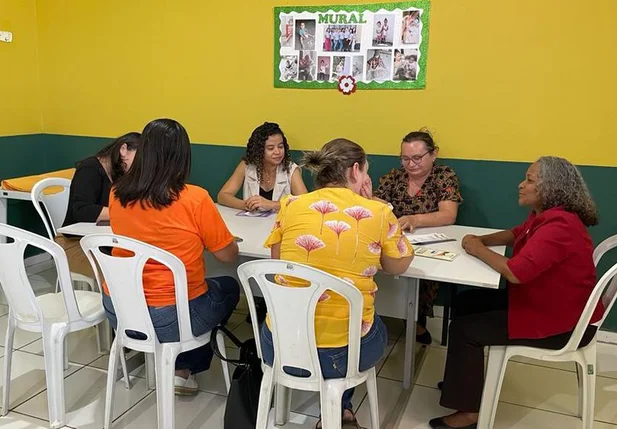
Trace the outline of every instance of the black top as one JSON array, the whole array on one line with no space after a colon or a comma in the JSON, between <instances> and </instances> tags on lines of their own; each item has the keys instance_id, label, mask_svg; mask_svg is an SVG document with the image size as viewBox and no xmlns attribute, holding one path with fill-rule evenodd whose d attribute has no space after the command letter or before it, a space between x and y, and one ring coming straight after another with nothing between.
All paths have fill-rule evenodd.
<instances>
[{"instance_id":1,"label":"black top","mask_svg":"<svg viewBox=\"0 0 617 429\"><path fill-rule=\"evenodd\" d=\"M71 183L69 199L67 211L63 226L69 225L80 222L95 222L104 207L108 207L109 203L109 197L112 184L102 165L96 157L91 157L82 161L77 165L75 173Z\"/></svg>"},{"instance_id":2,"label":"black top","mask_svg":"<svg viewBox=\"0 0 617 429\"><path fill-rule=\"evenodd\" d=\"M273 193L274 189L270 190L271 191L266 191L262 188L260 187L259 191L259 195L264 198L268 200L272 201L273 197Z\"/></svg>"}]
</instances>

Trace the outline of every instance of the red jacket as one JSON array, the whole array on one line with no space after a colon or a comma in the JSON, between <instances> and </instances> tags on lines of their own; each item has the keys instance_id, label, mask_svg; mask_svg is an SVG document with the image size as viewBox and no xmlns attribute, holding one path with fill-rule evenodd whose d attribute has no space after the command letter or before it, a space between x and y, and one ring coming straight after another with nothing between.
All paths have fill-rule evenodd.
<instances>
[{"instance_id":1,"label":"red jacket","mask_svg":"<svg viewBox=\"0 0 617 429\"><path fill-rule=\"evenodd\" d=\"M507 265L521 284L508 284L509 295L508 322L509 337L513 339L532 339L545 338L573 330L579 319L596 282L596 272L592 257L593 245L587 229L578 216L561 208L553 208L538 214L532 213L523 224L512 229L515 239L512 256ZM602 317L604 309L600 301L590 322L595 323Z\"/></svg>"}]
</instances>

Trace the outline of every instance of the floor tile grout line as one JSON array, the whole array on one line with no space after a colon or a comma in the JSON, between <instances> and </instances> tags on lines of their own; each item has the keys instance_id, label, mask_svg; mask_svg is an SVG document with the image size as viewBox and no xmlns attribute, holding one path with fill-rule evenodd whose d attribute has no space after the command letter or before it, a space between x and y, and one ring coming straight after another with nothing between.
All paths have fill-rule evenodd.
<instances>
[{"instance_id":1,"label":"floor tile grout line","mask_svg":"<svg viewBox=\"0 0 617 429\"><path fill-rule=\"evenodd\" d=\"M117 421L136 407L143 402L150 396L153 394L156 394L156 390L149 390L148 388L148 393L141 399L134 404L134 405L130 407L122 413L115 419L112 419L112 425L117 422Z\"/></svg>"},{"instance_id":2,"label":"floor tile grout line","mask_svg":"<svg viewBox=\"0 0 617 429\"><path fill-rule=\"evenodd\" d=\"M42 419L38 417L30 415L26 413L12 410L11 409L10 413L16 414L27 417L32 418L36 420L38 420L46 424L46 426L49 426L49 421L47 420ZM77 429L73 427L68 425L66 425L62 428Z\"/></svg>"},{"instance_id":3,"label":"floor tile grout line","mask_svg":"<svg viewBox=\"0 0 617 429\"><path fill-rule=\"evenodd\" d=\"M45 378L45 387L40 391L27 398L27 399L17 404L12 406L12 408L9 404L9 411L14 410L19 407L23 405L37 396L43 393L48 391L47 386L47 381ZM63 376L63 382L69 377L75 374L85 368L87 367L85 366L80 366L78 369L71 373L67 375Z\"/></svg>"}]
</instances>

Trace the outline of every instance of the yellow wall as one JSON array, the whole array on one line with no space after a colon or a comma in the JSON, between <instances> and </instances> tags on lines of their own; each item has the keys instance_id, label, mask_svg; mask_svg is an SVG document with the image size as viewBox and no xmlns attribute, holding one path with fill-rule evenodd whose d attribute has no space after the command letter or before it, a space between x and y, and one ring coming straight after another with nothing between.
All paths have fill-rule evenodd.
<instances>
[{"instance_id":1,"label":"yellow wall","mask_svg":"<svg viewBox=\"0 0 617 429\"><path fill-rule=\"evenodd\" d=\"M13 32L13 43L0 42L0 136L7 135L41 133L41 122L39 72L37 56L37 26L35 0L0 0L0 30Z\"/></svg>"},{"instance_id":2,"label":"yellow wall","mask_svg":"<svg viewBox=\"0 0 617 429\"><path fill-rule=\"evenodd\" d=\"M434 130L444 157L528 161L542 154L563 155L580 164L617 165L617 80L616 31L617 0L596 0L586 3L557 0L496 1L492 0L433 0L426 91L361 91L347 98L335 91L273 89L273 7L278 5L305 4L363 3L359 0L315 1L246 0L239 2L192 0L118 0L96 1L70 0L37 0L45 133L113 136L131 130L140 130L148 120L163 116L175 117L185 125L194 142L243 145L253 127L266 120L280 122L296 149L314 148L337 135L355 139L372 153L395 154L402 135L424 125Z\"/></svg>"}]
</instances>

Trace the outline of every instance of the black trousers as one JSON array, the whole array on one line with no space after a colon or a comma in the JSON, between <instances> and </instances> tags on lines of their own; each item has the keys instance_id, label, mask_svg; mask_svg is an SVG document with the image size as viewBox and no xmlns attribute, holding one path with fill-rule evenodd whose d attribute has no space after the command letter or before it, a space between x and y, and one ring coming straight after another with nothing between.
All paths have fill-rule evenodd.
<instances>
[{"instance_id":1,"label":"black trousers","mask_svg":"<svg viewBox=\"0 0 617 429\"><path fill-rule=\"evenodd\" d=\"M450 335L444 379L440 404L445 407L465 412L479 413L484 382L484 346L522 345L556 350L565 346L571 337L571 332L561 334L541 339L508 339L508 290L490 290L474 289L460 293L455 302L453 320L450 326ZM586 346L594 338L597 328L589 325L579 346Z\"/></svg>"}]
</instances>

